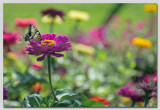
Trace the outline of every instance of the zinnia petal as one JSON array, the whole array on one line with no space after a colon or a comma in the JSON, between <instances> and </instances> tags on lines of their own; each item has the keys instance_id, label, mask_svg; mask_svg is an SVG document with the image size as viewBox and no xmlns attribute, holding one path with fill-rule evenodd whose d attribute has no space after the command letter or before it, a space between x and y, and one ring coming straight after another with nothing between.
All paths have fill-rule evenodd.
<instances>
[{"instance_id":1,"label":"zinnia petal","mask_svg":"<svg viewBox=\"0 0 160 110\"><path fill-rule=\"evenodd\" d=\"M45 57L47 55L44 55L38 58L37 57L37 61L42 61Z\"/></svg>"},{"instance_id":2,"label":"zinnia petal","mask_svg":"<svg viewBox=\"0 0 160 110\"><path fill-rule=\"evenodd\" d=\"M61 57L65 56L62 54L55 53L53 54L52 55L52 56Z\"/></svg>"}]
</instances>

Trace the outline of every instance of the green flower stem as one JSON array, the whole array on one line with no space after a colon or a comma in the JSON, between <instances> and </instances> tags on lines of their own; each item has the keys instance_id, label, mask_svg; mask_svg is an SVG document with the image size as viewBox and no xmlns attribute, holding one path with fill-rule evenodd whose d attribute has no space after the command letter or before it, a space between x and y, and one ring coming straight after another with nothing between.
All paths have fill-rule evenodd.
<instances>
[{"instance_id":1,"label":"green flower stem","mask_svg":"<svg viewBox=\"0 0 160 110\"><path fill-rule=\"evenodd\" d=\"M50 32L52 35L53 31L53 20L51 20L50 27Z\"/></svg>"},{"instance_id":2,"label":"green flower stem","mask_svg":"<svg viewBox=\"0 0 160 110\"><path fill-rule=\"evenodd\" d=\"M110 21L111 21L113 17L124 5L125 4L120 3L116 5L110 12L109 16L106 17L108 18L104 20L106 21L103 23L106 27ZM108 15L108 10L107 9L107 13Z\"/></svg>"},{"instance_id":3,"label":"green flower stem","mask_svg":"<svg viewBox=\"0 0 160 110\"><path fill-rule=\"evenodd\" d=\"M134 107L136 102L137 101L133 100L132 101L131 107Z\"/></svg>"},{"instance_id":4,"label":"green flower stem","mask_svg":"<svg viewBox=\"0 0 160 110\"><path fill-rule=\"evenodd\" d=\"M80 21L78 20L77 19L75 25L74 29L74 33L76 33L78 29Z\"/></svg>"},{"instance_id":5,"label":"green flower stem","mask_svg":"<svg viewBox=\"0 0 160 110\"><path fill-rule=\"evenodd\" d=\"M71 31L71 35L73 36L77 34L78 29L80 22L79 20L76 20L72 30Z\"/></svg>"},{"instance_id":6,"label":"green flower stem","mask_svg":"<svg viewBox=\"0 0 160 110\"><path fill-rule=\"evenodd\" d=\"M149 96L150 92L146 91L145 93L146 95L145 96L145 100L144 107L147 107L149 100Z\"/></svg>"},{"instance_id":7,"label":"green flower stem","mask_svg":"<svg viewBox=\"0 0 160 110\"><path fill-rule=\"evenodd\" d=\"M54 90L52 85L51 78L51 55L49 55L51 54L47 55L48 61L48 68L49 80L50 86L54 97L57 102L59 100L56 98Z\"/></svg>"}]
</instances>

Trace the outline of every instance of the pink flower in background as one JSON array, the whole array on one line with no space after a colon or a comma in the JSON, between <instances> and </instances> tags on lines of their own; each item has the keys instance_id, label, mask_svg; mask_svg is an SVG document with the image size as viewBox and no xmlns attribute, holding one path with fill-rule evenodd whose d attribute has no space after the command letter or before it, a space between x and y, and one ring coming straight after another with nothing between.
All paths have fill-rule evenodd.
<instances>
[{"instance_id":1,"label":"pink flower in background","mask_svg":"<svg viewBox=\"0 0 160 110\"><path fill-rule=\"evenodd\" d=\"M93 39L91 39L86 35L82 33L80 33L75 37L77 38L76 42L79 43L81 43L87 45L94 45L95 41L94 43Z\"/></svg>"},{"instance_id":2,"label":"pink flower in background","mask_svg":"<svg viewBox=\"0 0 160 110\"><path fill-rule=\"evenodd\" d=\"M111 24L110 22L111 25L109 26L114 27L112 28L116 30L120 28L120 22L122 21L121 16L115 14L112 19Z\"/></svg>"},{"instance_id":3,"label":"pink flower in background","mask_svg":"<svg viewBox=\"0 0 160 110\"><path fill-rule=\"evenodd\" d=\"M31 66L32 67L36 69L42 69L42 65L38 63L32 63Z\"/></svg>"},{"instance_id":4,"label":"pink flower in background","mask_svg":"<svg viewBox=\"0 0 160 110\"><path fill-rule=\"evenodd\" d=\"M88 32L88 35L85 35L81 33L77 35L77 42L80 43L87 45L92 45L101 44L105 47L108 47L109 45L106 41L105 37L108 35L108 30L106 28L102 27L96 27L92 29Z\"/></svg>"},{"instance_id":5,"label":"pink flower in background","mask_svg":"<svg viewBox=\"0 0 160 110\"><path fill-rule=\"evenodd\" d=\"M128 32L123 32L122 35L123 38L126 39L128 38L129 34Z\"/></svg>"},{"instance_id":6,"label":"pink flower in background","mask_svg":"<svg viewBox=\"0 0 160 110\"><path fill-rule=\"evenodd\" d=\"M21 53L25 55L26 54L26 50L25 47L22 47L21 49Z\"/></svg>"},{"instance_id":7,"label":"pink flower in background","mask_svg":"<svg viewBox=\"0 0 160 110\"><path fill-rule=\"evenodd\" d=\"M157 73L156 76L153 77L153 81L156 82L157 82Z\"/></svg>"},{"instance_id":8,"label":"pink flower in background","mask_svg":"<svg viewBox=\"0 0 160 110\"><path fill-rule=\"evenodd\" d=\"M139 94L138 93L135 89L130 89L129 87L125 86L124 87L119 89L118 91L118 95L122 95L122 96L131 98L131 99L136 101L139 102L144 101L144 99L143 95Z\"/></svg>"},{"instance_id":9,"label":"pink flower in background","mask_svg":"<svg viewBox=\"0 0 160 110\"><path fill-rule=\"evenodd\" d=\"M28 27L29 24L31 24L35 26L37 26L37 22L36 19L32 18L17 18L15 21L15 25L18 27L25 27L23 28Z\"/></svg>"},{"instance_id":10,"label":"pink flower in background","mask_svg":"<svg viewBox=\"0 0 160 110\"><path fill-rule=\"evenodd\" d=\"M10 52L11 51L10 46L14 44L18 43L18 42L20 39L19 34L15 32L7 32L6 30L7 26L8 25L4 24L3 29L3 37L4 49L6 52Z\"/></svg>"},{"instance_id":11,"label":"pink flower in background","mask_svg":"<svg viewBox=\"0 0 160 110\"><path fill-rule=\"evenodd\" d=\"M155 74L148 75L144 77L144 82L147 83L149 83L152 79L156 84L157 80L157 73L153 73Z\"/></svg>"},{"instance_id":12,"label":"pink flower in background","mask_svg":"<svg viewBox=\"0 0 160 110\"><path fill-rule=\"evenodd\" d=\"M19 39L19 35L16 33L14 32L6 33L6 31L4 35L3 33L3 41L5 46L7 46L17 43L17 42Z\"/></svg>"},{"instance_id":13,"label":"pink flower in background","mask_svg":"<svg viewBox=\"0 0 160 110\"><path fill-rule=\"evenodd\" d=\"M91 38L95 39L95 41L97 41L103 44L104 44L105 40L106 42L105 36L108 35L108 30L106 28L102 27L98 27L94 28L89 31L89 36L90 34Z\"/></svg>"},{"instance_id":14,"label":"pink flower in background","mask_svg":"<svg viewBox=\"0 0 160 110\"><path fill-rule=\"evenodd\" d=\"M41 35L43 40L41 41L28 41L30 42L29 46L26 46L26 51L30 52L27 54L30 55L34 55L36 56L43 55L36 60L38 61L42 61L45 57L47 55L51 54L52 56L59 57L63 57L64 55L59 53L59 52L71 50L72 45L71 44L69 41L69 38L65 36L62 36L60 35L56 37L56 34L43 34Z\"/></svg>"},{"instance_id":15,"label":"pink flower in background","mask_svg":"<svg viewBox=\"0 0 160 110\"><path fill-rule=\"evenodd\" d=\"M14 32L8 32L6 31L7 27L7 26L5 23L3 26L3 41L5 46L9 46L13 44L17 43L18 39L19 41L19 37L18 33Z\"/></svg>"},{"instance_id":16,"label":"pink flower in background","mask_svg":"<svg viewBox=\"0 0 160 110\"><path fill-rule=\"evenodd\" d=\"M143 29L144 25L144 23L139 21L138 20L136 27L138 29Z\"/></svg>"},{"instance_id":17,"label":"pink flower in background","mask_svg":"<svg viewBox=\"0 0 160 110\"><path fill-rule=\"evenodd\" d=\"M127 82L127 87L131 87L135 85L134 84L131 80L128 84Z\"/></svg>"}]
</instances>

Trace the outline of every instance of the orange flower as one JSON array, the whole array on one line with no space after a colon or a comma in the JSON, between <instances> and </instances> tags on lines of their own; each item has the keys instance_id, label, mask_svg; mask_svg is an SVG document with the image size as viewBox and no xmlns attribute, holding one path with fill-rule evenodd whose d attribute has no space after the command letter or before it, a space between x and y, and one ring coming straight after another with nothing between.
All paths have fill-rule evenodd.
<instances>
[{"instance_id":1,"label":"orange flower","mask_svg":"<svg viewBox=\"0 0 160 110\"><path fill-rule=\"evenodd\" d=\"M104 106L108 106L110 102L105 98L103 98L96 96L92 96L94 97L89 98L89 100L93 100L104 103Z\"/></svg>"},{"instance_id":2,"label":"orange flower","mask_svg":"<svg viewBox=\"0 0 160 110\"><path fill-rule=\"evenodd\" d=\"M30 89L31 92L39 92L43 90L43 84L42 84L38 82L35 82L37 83L33 85Z\"/></svg>"}]
</instances>

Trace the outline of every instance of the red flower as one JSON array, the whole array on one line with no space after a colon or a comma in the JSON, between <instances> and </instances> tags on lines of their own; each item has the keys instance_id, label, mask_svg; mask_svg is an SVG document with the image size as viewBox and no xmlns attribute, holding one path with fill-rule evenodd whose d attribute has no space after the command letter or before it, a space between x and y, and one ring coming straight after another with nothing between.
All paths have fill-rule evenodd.
<instances>
[{"instance_id":1,"label":"red flower","mask_svg":"<svg viewBox=\"0 0 160 110\"><path fill-rule=\"evenodd\" d=\"M104 103L104 106L108 106L110 102L105 98L100 97L96 96L92 96L94 97L89 98L89 100L93 100Z\"/></svg>"}]
</instances>

